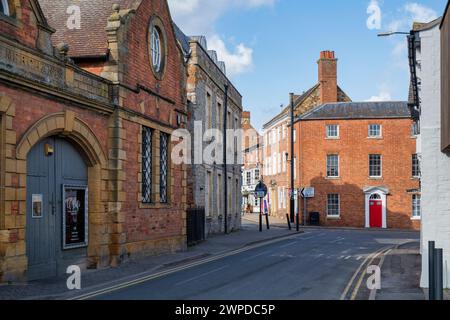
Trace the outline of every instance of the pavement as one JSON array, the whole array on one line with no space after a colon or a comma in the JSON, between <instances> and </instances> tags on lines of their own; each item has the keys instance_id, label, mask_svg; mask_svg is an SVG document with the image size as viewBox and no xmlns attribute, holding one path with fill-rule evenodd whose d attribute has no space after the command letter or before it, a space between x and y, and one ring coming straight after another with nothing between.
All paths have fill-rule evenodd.
<instances>
[{"instance_id":1,"label":"pavement","mask_svg":"<svg viewBox=\"0 0 450 320\"><path fill-rule=\"evenodd\" d=\"M82 290L75 292L69 292L66 285L67 277L63 276L37 281L31 281L27 283L18 283L0 284L0 300L34 299L63 299L113 285L158 272L223 254L235 250L266 241L291 236L297 232L279 228L272 228L269 230L264 229L262 233L259 232L258 226L253 223L244 220L240 231L232 233L228 235L216 235L212 236L205 241L193 247L189 247L187 251L157 256L129 260L117 267L94 270L83 270L82 275Z\"/></svg>"}]
</instances>

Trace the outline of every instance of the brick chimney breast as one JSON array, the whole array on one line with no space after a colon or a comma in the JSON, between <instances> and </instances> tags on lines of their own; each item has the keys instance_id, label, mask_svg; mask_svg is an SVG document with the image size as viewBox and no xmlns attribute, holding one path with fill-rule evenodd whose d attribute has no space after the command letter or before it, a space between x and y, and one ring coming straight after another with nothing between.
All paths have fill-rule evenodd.
<instances>
[{"instance_id":1,"label":"brick chimney breast","mask_svg":"<svg viewBox=\"0 0 450 320\"><path fill-rule=\"evenodd\" d=\"M337 102L338 98L337 81L337 60L335 57L335 51L322 51L320 54L320 58L318 61L318 79L320 86L320 94L321 104L328 103L333 103Z\"/></svg>"}]
</instances>

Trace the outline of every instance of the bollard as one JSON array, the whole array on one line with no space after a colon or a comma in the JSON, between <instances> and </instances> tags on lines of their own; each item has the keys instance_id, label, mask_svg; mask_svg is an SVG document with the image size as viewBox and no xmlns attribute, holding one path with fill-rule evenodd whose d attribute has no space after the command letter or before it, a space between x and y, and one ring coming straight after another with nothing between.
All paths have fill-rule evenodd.
<instances>
[{"instance_id":1,"label":"bollard","mask_svg":"<svg viewBox=\"0 0 450 320\"><path fill-rule=\"evenodd\" d=\"M286 214L286 216L288 224L289 230L292 230L291 223L289 215L290 214Z\"/></svg>"},{"instance_id":2,"label":"bollard","mask_svg":"<svg viewBox=\"0 0 450 320\"><path fill-rule=\"evenodd\" d=\"M300 219L298 212L296 216L297 217L296 226L296 231L299 232L299 228L300 224L299 217Z\"/></svg>"},{"instance_id":3,"label":"bollard","mask_svg":"<svg viewBox=\"0 0 450 320\"><path fill-rule=\"evenodd\" d=\"M266 222L267 230L270 230L269 220L269 216L270 215L266 214Z\"/></svg>"},{"instance_id":4,"label":"bollard","mask_svg":"<svg viewBox=\"0 0 450 320\"><path fill-rule=\"evenodd\" d=\"M429 241L428 252L429 253L428 257L429 263L428 262L429 282L429 300L431 301L435 300L435 292L436 290L435 285L436 281L435 276L435 242L433 241Z\"/></svg>"},{"instance_id":5,"label":"bollard","mask_svg":"<svg viewBox=\"0 0 450 320\"><path fill-rule=\"evenodd\" d=\"M435 277L435 295L434 293L435 300L440 301L444 300L443 299L443 249L435 249L434 259Z\"/></svg>"}]
</instances>

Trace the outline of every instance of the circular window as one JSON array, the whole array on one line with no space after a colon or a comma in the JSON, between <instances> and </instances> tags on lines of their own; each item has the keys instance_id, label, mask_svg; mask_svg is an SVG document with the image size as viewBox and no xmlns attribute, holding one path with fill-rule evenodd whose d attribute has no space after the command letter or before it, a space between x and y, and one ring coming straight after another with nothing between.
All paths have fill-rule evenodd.
<instances>
[{"instance_id":1,"label":"circular window","mask_svg":"<svg viewBox=\"0 0 450 320\"><path fill-rule=\"evenodd\" d=\"M153 73L159 79L161 79L164 71L166 54L166 46L165 35L163 26L162 22L158 17L154 16L150 22L148 35L149 49L150 61Z\"/></svg>"},{"instance_id":2,"label":"circular window","mask_svg":"<svg viewBox=\"0 0 450 320\"><path fill-rule=\"evenodd\" d=\"M152 61L152 65L154 69L156 72L160 72L161 68L161 40L160 33L157 27L156 26L152 28L151 39L151 47Z\"/></svg>"}]
</instances>

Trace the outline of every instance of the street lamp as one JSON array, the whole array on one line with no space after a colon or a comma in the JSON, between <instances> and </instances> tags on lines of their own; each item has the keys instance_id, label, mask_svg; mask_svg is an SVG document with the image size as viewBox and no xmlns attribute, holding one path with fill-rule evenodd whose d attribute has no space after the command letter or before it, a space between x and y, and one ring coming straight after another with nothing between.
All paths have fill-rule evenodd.
<instances>
[{"instance_id":1,"label":"street lamp","mask_svg":"<svg viewBox=\"0 0 450 320\"><path fill-rule=\"evenodd\" d=\"M388 32L383 32L378 34L378 37L386 37L398 34L405 35L410 35L410 32L397 32L392 31Z\"/></svg>"},{"instance_id":2,"label":"street lamp","mask_svg":"<svg viewBox=\"0 0 450 320\"><path fill-rule=\"evenodd\" d=\"M295 171L294 162L294 132L295 134L294 127L294 93L290 93L290 115L291 129L290 144L291 164L290 162L291 168L291 175L290 179L291 187L290 208L290 218L292 223L296 222L295 221L295 210L294 205L295 207L294 192L294 183L295 185L294 177L294 169Z\"/></svg>"}]
</instances>

